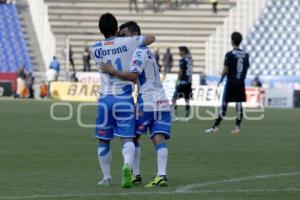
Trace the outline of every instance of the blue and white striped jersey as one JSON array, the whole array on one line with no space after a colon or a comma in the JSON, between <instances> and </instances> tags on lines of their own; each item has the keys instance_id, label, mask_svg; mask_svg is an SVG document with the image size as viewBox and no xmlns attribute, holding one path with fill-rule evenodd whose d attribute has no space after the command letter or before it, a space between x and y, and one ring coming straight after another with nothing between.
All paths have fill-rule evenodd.
<instances>
[{"instance_id":1,"label":"blue and white striped jersey","mask_svg":"<svg viewBox=\"0 0 300 200\"><path fill-rule=\"evenodd\" d=\"M155 58L154 54L150 51L148 47L140 47L135 50L132 59L131 64L130 71L138 73L138 89L139 95L138 104L143 103L144 111L170 111L170 105L162 85L160 78L158 65Z\"/></svg>"},{"instance_id":2,"label":"blue and white striped jersey","mask_svg":"<svg viewBox=\"0 0 300 200\"><path fill-rule=\"evenodd\" d=\"M130 64L132 56L136 48L144 44L144 36L137 36L133 37L114 37L106 39L102 41L98 42L91 47L93 58L99 68L101 63L111 63L114 67L120 71L130 71ZM106 95L131 95L133 90L134 84L129 81L125 81L111 75L104 73L103 74L100 69L100 93Z\"/></svg>"}]
</instances>

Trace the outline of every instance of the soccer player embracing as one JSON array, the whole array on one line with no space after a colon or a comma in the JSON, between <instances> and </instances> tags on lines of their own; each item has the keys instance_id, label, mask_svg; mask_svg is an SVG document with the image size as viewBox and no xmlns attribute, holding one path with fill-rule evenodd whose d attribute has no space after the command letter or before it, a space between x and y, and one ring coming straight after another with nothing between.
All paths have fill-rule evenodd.
<instances>
[{"instance_id":1,"label":"soccer player embracing","mask_svg":"<svg viewBox=\"0 0 300 200\"><path fill-rule=\"evenodd\" d=\"M134 101L132 95L133 88L134 86L132 82L123 80L111 75L104 73L100 69L100 94L97 111L95 137L99 139L98 152L98 157L104 178L97 184L106 186L111 184L112 179L110 170L111 160L110 141L115 137L120 137L123 145L122 152L124 160L124 164L122 170L122 186L126 188L132 187L132 168L134 160L135 148L133 140L135 137L135 116ZM117 37L118 25L116 18L111 13L107 13L100 16L99 25L100 32L104 35L105 39L102 41L98 42L92 46L92 51L94 59L98 66L100 67L102 63L111 63L114 68L119 71L129 71L130 64L132 55L136 48L142 45L149 45L155 41L155 37L151 35L128 37Z\"/></svg>"},{"instance_id":2,"label":"soccer player embracing","mask_svg":"<svg viewBox=\"0 0 300 200\"><path fill-rule=\"evenodd\" d=\"M136 130L136 135L135 144L136 148L135 153L135 158L133 166L133 175L134 173L133 183L136 184L142 183L142 179L140 173L140 165L141 149L138 140L141 135L147 133L148 129L150 130L150 137L152 140L156 149L157 157L157 176L144 187L155 187L157 186L164 187L168 185L167 173L166 173L168 154L168 149L165 141L170 138L171 120L171 111L169 103L161 83L159 73L159 69L154 55L146 46L140 46L135 51L133 55L130 68L130 72L119 71L109 64L103 65L102 70L112 75L122 79L137 82L138 88ZM141 34L140 28L136 22L130 21L120 26L120 35L127 36L135 36Z\"/></svg>"}]
</instances>

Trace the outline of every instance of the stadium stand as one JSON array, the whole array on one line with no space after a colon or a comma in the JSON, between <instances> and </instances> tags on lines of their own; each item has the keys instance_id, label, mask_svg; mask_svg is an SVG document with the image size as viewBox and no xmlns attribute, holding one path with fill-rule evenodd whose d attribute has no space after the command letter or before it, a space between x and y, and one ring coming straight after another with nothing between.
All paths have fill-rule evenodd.
<instances>
[{"instance_id":1,"label":"stadium stand","mask_svg":"<svg viewBox=\"0 0 300 200\"><path fill-rule=\"evenodd\" d=\"M74 58L76 69L80 71L83 67L82 60L82 53L85 47L93 43L98 40L102 39L97 28L97 23L100 15L105 12L111 12L116 15L120 23L130 20L135 20L140 23L143 33L151 33L157 35L157 42L151 46L153 50L160 48L160 53L164 53L166 48L170 47L173 54L176 66L179 57L177 47L183 45L190 47L194 60L195 71L199 71L205 67L205 42L208 36L215 32L217 26L223 23L223 19L228 15L229 11L235 4L235 0L220 0L218 14L212 13L211 4L206 0L192 1L192 3L181 5L177 8L171 8L161 12L153 12L152 5L152 1L147 1L149 4L144 5L144 11L139 13L129 11L128 1L124 0L111 0L107 1L91 0L45 0L49 7L49 17L52 29L56 38L56 53L64 67L64 50L66 46L66 37L70 36L70 43L74 52ZM178 67L174 67L173 70L176 71ZM95 66L91 67L95 70Z\"/></svg>"},{"instance_id":2,"label":"stadium stand","mask_svg":"<svg viewBox=\"0 0 300 200\"><path fill-rule=\"evenodd\" d=\"M300 2L293 0L270 0L246 38L243 44L243 48L250 53L251 68L249 73L253 75L260 74L258 75L285 76L299 76L300 74L300 30Z\"/></svg>"},{"instance_id":3,"label":"stadium stand","mask_svg":"<svg viewBox=\"0 0 300 200\"><path fill-rule=\"evenodd\" d=\"M0 72L16 72L20 67L24 67L27 72L32 72L32 66L30 58L27 49L23 34L21 28L17 10L15 4L0 4Z\"/></svg>"}]
</instances>

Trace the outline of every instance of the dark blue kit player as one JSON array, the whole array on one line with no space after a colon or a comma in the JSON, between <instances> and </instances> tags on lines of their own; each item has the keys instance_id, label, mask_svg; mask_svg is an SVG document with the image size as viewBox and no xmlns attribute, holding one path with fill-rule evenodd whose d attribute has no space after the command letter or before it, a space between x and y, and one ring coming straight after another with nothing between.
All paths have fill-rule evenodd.
<instances>
[{"instance_id":1,"label":"dark blue kit player","mask_svg":"<svg viewBox=\"0 0 300 200\"><path fill-rule=\"evenodd\" d=\"M185 111L185 121L188 121L190 113L190 103L189 101L191 97L192 99L192 75L193 61L190 52L188 48L184 46L180 46L182 47L179 47L179 53L181 58L179 62L179 66L180 68L179 70L177 83L173 97L172 101L173 113L174 114L176 114L177 107L176 103L177 99L182 98L184 98L186 103ZM177 119L173 118L173 121Z\"/></svg>"},{"instance_id":2,"label":"dark blue kit player","mask_svg":"<svg viewBox=\"0 0 300 200\"><path fill-rule=\"evenodd\" d=\"M240 134L240 128L243 117L243 113L242 102L246 102L245 80L249 66L250 66L249 61L249 56L246 52L239 48L240 45L243 39L242 35L238 32L234 32L231 36L231 40L233 48L233 50L227 53L225 57L224 68L221 79L218 84L218 87L226 76L227 79L224 90L221 109L221 112L215 121L213 127L206 130L207 133L213 133L219 131L218 127L220 124L223 118L226 114L228 103L232 102L236 102L236 109L237 115L235 127L232 131L232 134Z\"/></svg>"}]
</instances>

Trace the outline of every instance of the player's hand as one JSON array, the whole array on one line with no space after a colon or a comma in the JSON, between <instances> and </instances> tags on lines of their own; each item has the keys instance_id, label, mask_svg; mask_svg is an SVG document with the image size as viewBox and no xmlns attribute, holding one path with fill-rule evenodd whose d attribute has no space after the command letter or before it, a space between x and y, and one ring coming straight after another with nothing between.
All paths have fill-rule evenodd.
<instances>
[{"instance_id":1,"label":"player's hand","mask_svg":"<svg viewBox=\"0 0 300 200\"><path fill-rule=\"evenodd\" d=\"M100 66L100 70L104 73L113 74L114 70L116 70L114 68L111 64L105 63L101 63Z\"/></svg>"}]
</instances>

